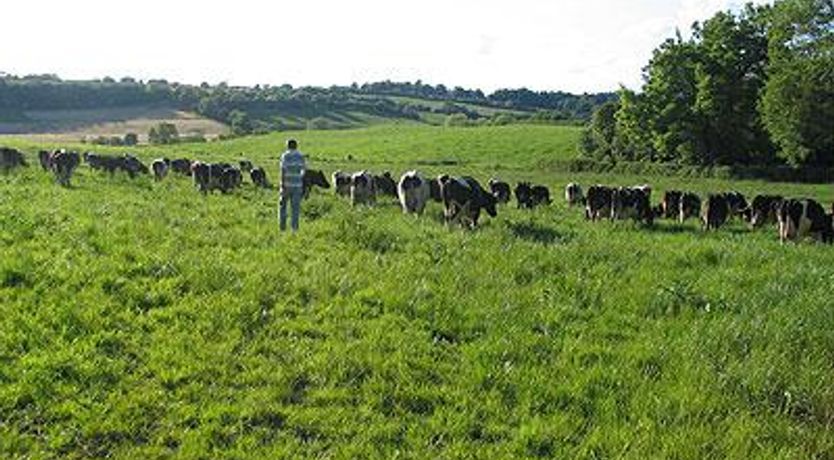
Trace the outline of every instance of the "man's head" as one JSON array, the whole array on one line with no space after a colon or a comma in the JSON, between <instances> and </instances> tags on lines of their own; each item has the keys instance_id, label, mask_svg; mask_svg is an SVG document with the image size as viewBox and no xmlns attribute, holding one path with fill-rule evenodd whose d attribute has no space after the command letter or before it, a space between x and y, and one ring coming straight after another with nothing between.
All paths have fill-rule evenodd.
<instances>
[{"instance_id":1,"label":"man's head","mask_svg":"<svg viewBox=\"0 0 834 460\"><path fill-rule=\"evenodd\" d=\"M292 150L293 150L297 149L298 145L297 141L294 139L288 139L286 143L287 149Z\"/></svg>"}]
</instances>

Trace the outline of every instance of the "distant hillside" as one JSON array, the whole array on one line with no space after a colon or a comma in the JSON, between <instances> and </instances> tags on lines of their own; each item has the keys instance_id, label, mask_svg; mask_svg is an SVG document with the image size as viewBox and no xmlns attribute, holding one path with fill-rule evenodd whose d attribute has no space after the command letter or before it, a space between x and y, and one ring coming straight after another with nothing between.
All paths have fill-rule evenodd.
<instances>
[{"instance_id":1,"label":"distant hillside","mask_svg":"<svg viewBox=\"0 0 834 460\"><path fill-rule=\"evenodd\" d=\"M550 123L583 123L597 106L616 97L612 94L576 95L559 92L535 92L527 89L501 90L486 96L482 91L414 83L381 82L343 87L293 87L289 85L274 86L234 87L226 85L187 85L160 80L138 81L130 78L81 81L67 81L51 75L21 77L9 76L0 77L0 133L31 133L120 134L119 129L143 130L137 134L146 134L147 120L172 120L182 125L180 131L208 134L222 134L226 126L235 135L304 129L338 129L360 127L396 120L430 124L481 125L497 125L521 122ZM144 111L160 108L169 114L145 116ZM200 120L196 127L182 119ZM212 120L218 124L207 124L205 119ZM139 123L128 123L137 118Z\"/></svg>"}]
</instances>

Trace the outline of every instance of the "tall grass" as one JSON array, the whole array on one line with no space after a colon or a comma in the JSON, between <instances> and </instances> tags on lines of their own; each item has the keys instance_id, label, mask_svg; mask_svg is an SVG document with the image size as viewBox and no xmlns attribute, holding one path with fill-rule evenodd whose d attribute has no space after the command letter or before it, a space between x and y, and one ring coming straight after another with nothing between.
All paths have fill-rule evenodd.
<instances>
[{"instance_id":1,"label":"tall grass","mask_svg":"<svg viewBox=\"0 0 834 460\"><path fill-rule=\"evenodd\" d=\"M82 167L71 190L58 187L35 167L0 178L0 458L311 458L826 458L834 456L834 389L834 318L830 293L834 275L833 249L814 244L780 246L773 229L751 231L737 222L718 232L701 233L694 222L681 226L665 222L649 229L626 222L592 224L560 203L528 213L505 205L476 232L444 227L436 204L421 218L403 215L391 199L374 208L351 208L345 201L318 191L304 204L300 234L278 233L276 193L247 186L231 195L200 196L185 178L171 178L161 183L100 175ZM357 133L297 133L317 158L336 159L353 150L356 159L348 165L404 170L407 161L427 157L401 136L393 148L385 141L391 127ZM557 189L573 178L582 182L633 183L645 177L561 176L533 169L536 160L507 160L509 168L497 169L462 137L459 156L473 159L463 165L425 165L429 171L474 172L479 178L499 172L507 179L531 178ZM770 190L831 200L829 187L708 180L657 179L655 194L664 188ZM207 145L207 156L234 158L242 151L260 163L272 162L262 138ZM166 150L139 150L144 157L184 153L182 145ZM492 130L453 130L438 153L460 136ZM389 163L369 163L391 149ZM341 164L318 161L327 171ZM248 142L262 147L246 152Z\"/></svg>"}]
</instances>

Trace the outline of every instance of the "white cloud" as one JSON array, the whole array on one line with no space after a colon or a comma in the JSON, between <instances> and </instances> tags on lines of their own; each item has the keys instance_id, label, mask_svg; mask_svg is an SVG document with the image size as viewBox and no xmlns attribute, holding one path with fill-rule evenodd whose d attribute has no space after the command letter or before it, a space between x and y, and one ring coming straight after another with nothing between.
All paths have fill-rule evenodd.
<instances>
[{"instance_id":1,"label":"white cloud","mask_svg":"<svg viewBox=\"0 0 834 460\"><path fill-rule=\"evenodd\" d=\"M5 6L4 35L18 38L0 50L0 69L13 73L56 73L67 78L83 78L132 75L141 78L161 77L190 83L227 81L233 84L278 83L325 85L384 79L416 80L492 90L501 87L526 87L580 92L615 89L621 83L634 87L640 84L640 71L657 45L677 28L686 31L694 20L703 20L717 11L739 7L740 2L729 0L567 0L556 2L541 0L517 0L513 2L427 0L409 3L371 0L336 1L312 0L291 3L250 0L204 2L198 6L188 2L153 0L126 2L99 0L62 1L30 0Z\"/></svg>"}]
</instances>

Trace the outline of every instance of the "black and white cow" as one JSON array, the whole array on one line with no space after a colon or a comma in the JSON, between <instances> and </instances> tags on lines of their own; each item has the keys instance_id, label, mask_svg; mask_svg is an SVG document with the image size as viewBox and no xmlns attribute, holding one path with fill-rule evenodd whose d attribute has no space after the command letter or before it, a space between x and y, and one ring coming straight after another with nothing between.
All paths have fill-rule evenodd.
<instances>
[{"instance_id":1,"label":"black and white cow","mask_svg":"<svg viewBox=\"0 0 834 460\"><path fill-rule=\"evenodd\" d=\"M191 165L192 176L195 185L201 193L206 194L210 189L211 173L209 164L199 161L194 161Z\"/></svg>"},{"instance_id":2,"label":"black and white cow","mask_svg":"<svg viewBox=\"0 0 834 460\"><path fill-rule=\"evenodd\" d=\"M492 194L496 199L498 203L506 203L510 201L512 195L510 185L506 182L501 181L495 178L491 178L488 183L488 185Z\"/></svg>"},{"instance_id":3,"label":"black and white cow","mask_svg":"<svg viewBox=\"0 0 834 460\"><path fill-rule=\"evenodd\" d=\"M389 171L385 171L382 175L373 175L374 187L377 195L382 196L398 197L397 184Z\"/></svg>"},{"instance_id":4,"label":"black and white cow","mask_svg":"<svg viewBox=\"0 0 834 460\"><path fill-rule=\"evenodd\" d=\"M159 158L152 161L151 166L151 170L153 171L154 177L156 181L160 181L164 179L169 169L170 164L170 160L166 158Z\"/></svg>"},{"instance_id":5,"label":"black and white cow","mask_svg":"<svg viewBox=\"0 0 834 460\"><path fill-rule=\"evenodd\" d=\"M613 189L606 186L597 184L589 187L586 197L585 218L594 221L603 218L610 218L612 201Z\"/></svg>"},{"instance_id":6,"label":"black and white cow","mask_svg":"<svg viewBox=\"0 0 834 460\"><path fill-rule=\"evenodd\" d=\"M253 164L250 160L246 159L241 159L243 160L239 160L238 165L239 163L239 168L242 173L250 174L254 167Z\"/></svg>"},{"instance_id":7,"label":"black and white cow","mask_svg":"<svg viewBox=\"0 0 834 460\"><path fill-rule=\"evenodd\" d=\"M462 177L451 177L443 174L439 179L444 208L444 221L449 224L457 220L473 229L477 227L480 214L482 209L493 217L497 216L496 206L497 202L496 198L482 187L474 178L466 176Z\"/></svg>"},{"instance_id":8,"label":"black and white cow","mask_svg":"<svg viewBox=\"0 0 834 460\"><path fill-rule=\"evenodd\" d=\"M737 191L731 191L724 194L727 200L730 211L730 218L734 217L738 217L743 218L744 212L748 207L747 201L743 194Z\"/></svg>"},{"instance_id":9,"label":"black and white cow","mask_svg":"<svg viewBox=\"0 0 834 460\"><path fill-rule=\"evenodd\" d=\"M632 219L650 225L653 223L654 215L650 201L650 192L641 187L618 187L612 190L611 199L611 216L612 220Z\"/></svg>"},{"instance_id":10,"label":"black and white cow","mask_svg":"<svg viewBox=\"0 0 834 460\"><path fill-rule=\"evenodd\" d=\"M430 189L429 182L417 171L413 170L405 173L401 176L397 187L399 200L404 213L422 214L427 202L430 197Z\"/></svg>"},{"instance_id":11,"label":"black and white cow","mask_svg":"<svg viewBox=\"0 0 834 460\"><path fill-rule=\"evenodd\" d=\"M303 197L305 198L309 197L310 192L314 186L329 190L330 186L323 171L314 169L309 169L304 172L302 181L303 185Z\"/></svg>"},{"instance_id":12,"label":"black and white cow","mask_svg":"<svg viewBox=\"0 0 834 460\"><path fill-rule=\"evenodd\" d=\"M760 227L766 224L774 224L778 223L777 214L777 210L779 203L785 198L779 195L769 195L761 194L755 196L749 206L744 212L744 216L752 228Z\"/></svg>"},{"instance_id":13,"label":"black and white cow","mask_svg":"<svg viewBox=\"0 0 834 460\"><path fill-rule=\"evenodd\" d=\"M190 175L192 172L191 168L192 160L185 158L180 158L171 161L170 169L175 172L184 175Z\"/></svg>"},{"instance_id":14,"label":"black and white cow","mask_svg":"<svg viewBox=\"0 0 834 460\"><path fill-rule=\"evenodd\" d=\"M342 196L350 196L351 180L351 175L342 171L336 170L338 171L333 172L331 177L334 188L336 194Z\"/></svg>"},{"instance_id":15,"label":"black and white cow","mask_svg":"<svg viewBox=\"0 0 834 460\"><path fill-rule=\"evenodd\" d=\"M581 186L576 183L572 182L567 184L565 188L565 199L569 207L584 204L585 200Z\"/></svg>"},{"instance_id":16,"label":"black and white cow","mask_svg":"<svg viewBox=\"0 0 834 460\"><path fill-rule=\"evenodd\" d=\"M668 190L664 192L661 203L662 217L669 219L678 219L679 217L680 203L683 192L678 190Z\"/></svg>"},{"instance_id":17,"label":"black and white cow","mask_svg":"<svg viewBox=\"0 0 834 460\"><path fill-rule=\"evenodd\" d=\"M376 191L374 185L373 176L367 171L361 171L353 174L350 178L350 192L351 204L354 206L362 204L369 205L374 205L376 200Z\"/></svg>"},{"instance_id":18,"label":"black and white cow","mask_svg":"<svg viewBox=\"0 0 834 460\"><path fill-rule=\"evenodd\" d=\"M518 208L524 208L531 209L539 205L551 203L549 190L547 187L539 185L533 185L528 182L519 182L514 191L518 205Z\"/></svg>"},{"instance_id":19,"label":"black and white cow","mask_svg":"<svg viewBox=\"0 0 834 460\"><path fill-rule=\"evenodd\" d=\"M678 222L682 224L689 218L692 217L697 218L701 212L701 199L697 194L690 192L682 192L679 198L677 216Z\"/></svg>"},{"instance_id":20,"label":"black and white cow","mask_svg":"<svg viewBox=\"0 0 834 460\"><path fill-rule=\"evenodd\" d=\"M446 175L441 175L429 180L430 196L431 200L439 203L443 201L441 190L441 184L440 179Z\"/></svg>"},{"instance_id":21,"label":"black and white cow","mask_svg":"<svg viewBox=\"0 0 834 460\"><path fill-rule=\"evenodd\" d=\"M70 180L73 173L80 163L81 162L81 158L78 152L68 152L63 149L52 154L50 160L51 168L58 183L66 187L70 186Z\"/></svg>"},{"instance_id":22,"label":"black and white cow","mask_svg":"<svg viewBox=\"0 0 834 460\"><path fill-rule=\"evenodd\" d=\"M250 172L250 178L255 185L259 187L266 188L271 188L267 178L264 168L260 167L254 167Z\"/></svg>"},{"instance_id":23,"label":"black and white cow","mask_svg":"<svg viewBox=\"0 0 834 460\"><path fill-rule=\"evenodd\" d=\"M780 201L777 207L777 216L779 228L779 236L782 243L789 240L797 242L808 236L818 239L825 243L832 243L834 239L834 229L832 225L832 215L826 213L824 208L817 201L810 199L788 199Z\"/></svg>"},{"instance_id":24,"label":"black and white cow","mask_svg":"<svg viewBox=\"0 0 834 460\"><path fill-rule=\"evenodd\" d=\"M51 164L52 152L45 150L39 150L38 155L39 161L41 166L44 171L48 171L52 169Z\"/></svg>"},{"instance_id":25,"label":"black and white cow","mask_svg":"<svg viewBox=\"0 0 834 460\"><path fill-rule=\"evenodd\" d=\"M720 228L731 216L731 210L727 195L724 193L718 193L716 194L709 194L702 212L702 225L704 230L714 230Z\"/></svg>"}]
</instances>

